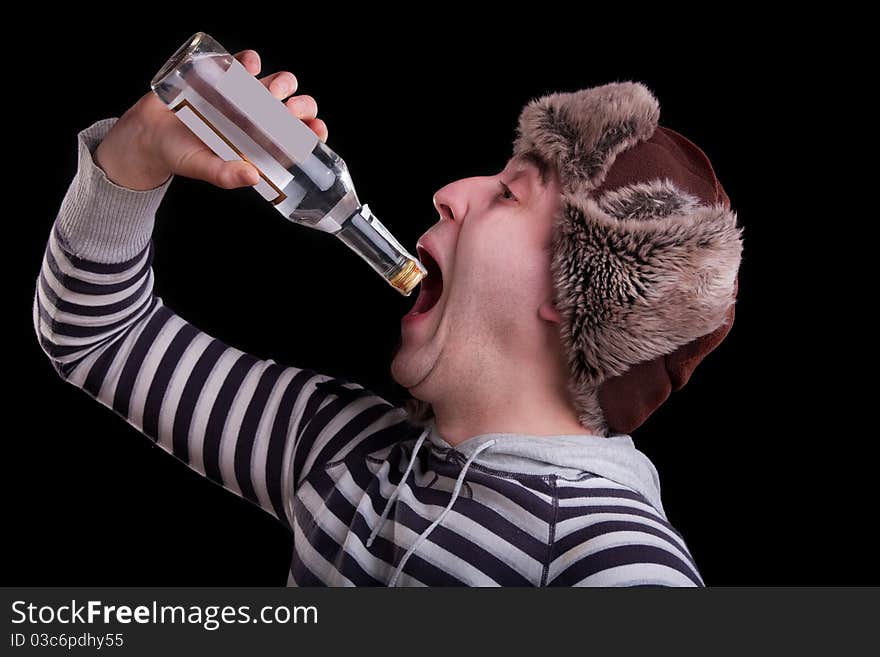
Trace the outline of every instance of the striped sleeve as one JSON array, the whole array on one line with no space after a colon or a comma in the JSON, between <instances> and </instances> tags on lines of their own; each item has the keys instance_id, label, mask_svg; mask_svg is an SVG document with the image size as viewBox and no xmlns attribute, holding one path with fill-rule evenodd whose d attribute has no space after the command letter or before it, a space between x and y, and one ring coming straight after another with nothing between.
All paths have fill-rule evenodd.
<instances>
[{"instance_id":1,"label":"striped sleeve","mask_svg":"<svg viewBox=\"0 0 880 657\"><path fill-rule=\"evenodd\" d=\"M264 509L288 527L292 527L291 497L314 465L339 459L384 426L399 422L404 412L355 383L263 359L241 351L199 330L167 307L153 291L153 226L155 213L172 179L152 190L137 191L115 185L93 161L93 150L117 119L103 119L78 134L79 166L51 230L36 284L33 305L33 325L41 347L60 377L100 402L195 471Z\"/></svg>"},{"instance_id":2,"label":"striped sleeve","mask_svg":"<svg viewBox=\"0 0 880 657\"><path fill-rule=\"evenodd\" d=\"M695 587L705 586L696 564L681 534L640 493L603 477L593 476L577 482L568 482L558 487L558 504L554 543L550 561L548 586L564 586L623 587L628 586Z\"/></svg>"}]
</instances>

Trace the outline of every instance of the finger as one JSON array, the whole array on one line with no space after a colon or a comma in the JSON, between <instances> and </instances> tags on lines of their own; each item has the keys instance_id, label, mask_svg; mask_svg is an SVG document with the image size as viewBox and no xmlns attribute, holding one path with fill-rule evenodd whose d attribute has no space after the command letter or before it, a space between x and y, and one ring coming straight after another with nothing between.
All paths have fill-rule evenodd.
<instances>
[{"instance_id":1,"label":"finger","mask_svg":"<svg viewBox=\"0 0 880 657\"><path fill-rule=\"evenodd\" d=\"M234 56L245 68L250 74L255 76L259 74L261 69L261 59L256 50L247 49L235 54Z\"/></svg>"},{"instance_id":2,"label":"finger","mask_svg":"<svg viewBox=\"0 0 880 657\"><path fill-rule=\"evenodd\" d=\"M288 71L280 71L261 78L260 80L276 98L282 100L295 92L298 86L298 82L294 74Z\"/></svg>"},{"instance_id":3,"label":"finger","mask_svg":"<svg viewBox=\"0 0 880 657\"><path fill-rule=\"evenodd\" d=\"M322 142L326 143L328 135L328 129L324 121L316 118L304 121L308 127L316 133Z\"/></svg>"},{"instance_id":4,"label":"finger","mask_svg":"<svg viewBox=\"0 0 880 657\"><path fill-rule=\"evenodd\" d=\"M308 119L316 119L318 108L315 99L308 95L300 95L288 99L285 103L290 111L298 118L304 121Z\"/></svg>"}]
</instances>

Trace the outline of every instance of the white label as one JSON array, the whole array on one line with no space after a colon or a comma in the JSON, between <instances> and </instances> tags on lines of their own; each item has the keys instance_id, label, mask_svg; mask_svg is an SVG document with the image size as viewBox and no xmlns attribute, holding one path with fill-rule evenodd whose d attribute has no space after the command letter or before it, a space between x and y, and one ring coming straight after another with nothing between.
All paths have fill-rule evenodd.
<instances>
[{"instance_id":1,"label":"white label","mask_svg":"<svg viewBox=\"0 0 880 657\"><path fill-rule=\"evenodd\" d=\"M217 110L216 108L190 87L170 105L176 112L188 105L199 119L242 158L249 160L260 172L266 183L280 192L293 178L292 174L270 155L236 124ZM200 129L191 128L199 136ZM222 153L217 153L222 157Z\"/></svg>"},{"instance_id":2,"label":"white label","mask_svg":"<svg viewBox=\"0 0 880 657\"><path fill-rule=\"evenodd\" d=\"M242 158L209 126L196 115L189 106L183 106L176 113L177 117L202 141L215 153L225 161L241 160ZM254 187L266 200L273 201L279 196L278 192L261 177Z\"/></svg>"},{"instance_id":3,"label":"white label","mask_svg":"<svg viewBox=\"0 0 880 657\"><path fill-rule=\"evenodd\" d=\"M245 69L241 63L233 59L231 66L223 75L215 87L222 94L255 124L261 127L294 162L299 163L306 161L318 142L318 136L302 122L291 114L284 104L272 95L266 87Z\"/></svg>"}]
</instances>

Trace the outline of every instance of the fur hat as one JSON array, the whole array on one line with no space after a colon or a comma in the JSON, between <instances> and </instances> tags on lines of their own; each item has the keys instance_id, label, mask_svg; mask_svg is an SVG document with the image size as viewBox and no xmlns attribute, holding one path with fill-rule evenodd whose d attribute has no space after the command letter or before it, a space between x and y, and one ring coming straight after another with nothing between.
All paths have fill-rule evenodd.
<instances>
[{"instance_id":1,"label":"fur hat","mask_svg":"<svg viewBox=\"0 0 880 657\"><path fill-rule=\"evenodd\" d=\"M725 338L733 321L743 232L706 155L683 135L658 125L660 104L646 86L637 82L617 82L569 93L555 93L532 100L520 111L512 155L536 155L559 174L563 208L554 220L552 264L561 339L569 370L569 388L580 422L604 436L612 432L629 433L687 381L697 364Z\"/></svg>"}]
</instances>

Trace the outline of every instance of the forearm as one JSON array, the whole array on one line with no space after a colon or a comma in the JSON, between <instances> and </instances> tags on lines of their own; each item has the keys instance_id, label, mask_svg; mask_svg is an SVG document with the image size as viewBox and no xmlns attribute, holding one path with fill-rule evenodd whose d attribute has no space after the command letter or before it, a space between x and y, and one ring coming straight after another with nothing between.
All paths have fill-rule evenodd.
<instances>
[{"instance_id":1,"label":"forearm","mask_svg":"<svg viewBox=\"0 0 880 657\"><path fill-rule=\"evenodd\" d=\"M170 179L160 187L149 191L131 190L112 183L92 158L94 150L118 119L110 118L94 123L78 135L78 168L64 198L52 228L37 282L34 303L34 327L44 350L52 359L57 371L66 378L87 354L94 354L102 343L109 343L143 317L156 302L152 294L152 272L150 268L150 242L156 211L170 183Z\"/></svg>"}]
</instances>

